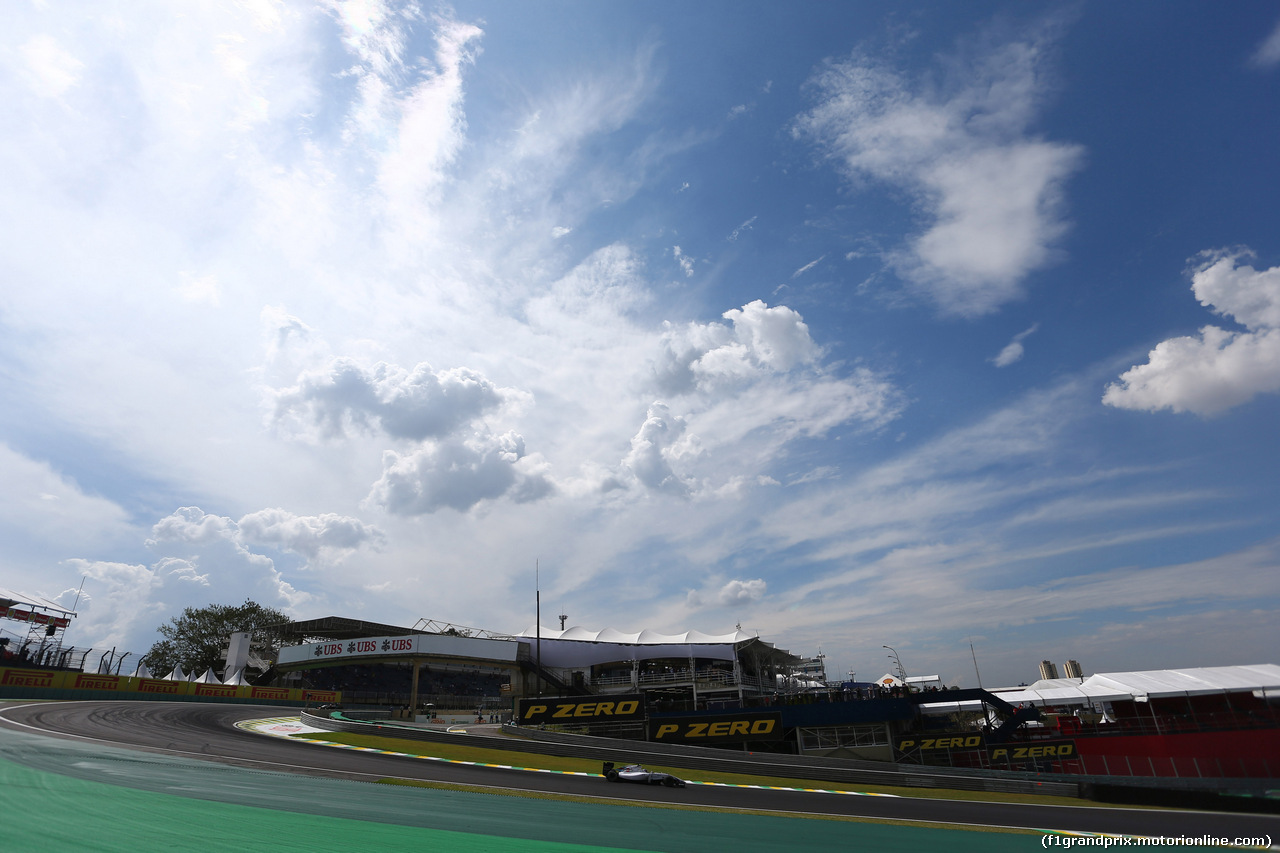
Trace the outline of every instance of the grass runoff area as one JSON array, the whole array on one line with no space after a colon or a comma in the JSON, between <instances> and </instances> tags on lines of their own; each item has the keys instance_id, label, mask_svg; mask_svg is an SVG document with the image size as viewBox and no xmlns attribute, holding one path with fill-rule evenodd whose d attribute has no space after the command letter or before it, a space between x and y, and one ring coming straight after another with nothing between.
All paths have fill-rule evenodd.
<instances>
[{"instance_id":1,"label":"grass runoff area","mask_svg":"<svg viewBox=\"0 0 1280 853\"><path fill-rule=\"evenodd\" d=\"M351 746L458 761L505 765L514 767L578 773L600 774L602 763L596 760L474 747L380 736L336 732L312 733L292 737L310 740L321 740ZM1083 803L1076 798L1006 793L996 793L933 788L928 789L877 785L851 785L811 779L703 771L645 763L647 769L670 773L686 780L736 785L832 790L836 789L904 797L1078 806ZM620 756L620 761L625 762L627 756ZM1089 806L1103 806L1097 802Z\"/></svg>"}]
</instances>

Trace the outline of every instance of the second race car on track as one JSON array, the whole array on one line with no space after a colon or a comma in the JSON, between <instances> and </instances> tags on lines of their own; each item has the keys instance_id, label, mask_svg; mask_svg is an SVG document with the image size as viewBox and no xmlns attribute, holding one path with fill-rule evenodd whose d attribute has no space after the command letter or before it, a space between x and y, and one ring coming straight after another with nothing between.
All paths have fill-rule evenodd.
<instances>
[{"instance_id":1,"label":"second race car on track","mask_svg":"<svg viewBox=\"0 0 1280 853\"><path fill-rule=\"evenodd\" d=\"M629 782L653 785L662 785L666 787L686 787L685 781L673 775L667 773L648 770L639 764L633 764L616 767L614 762L604 762L602 774L610 781L617 782Z\"/></svg>"}]
</instances>

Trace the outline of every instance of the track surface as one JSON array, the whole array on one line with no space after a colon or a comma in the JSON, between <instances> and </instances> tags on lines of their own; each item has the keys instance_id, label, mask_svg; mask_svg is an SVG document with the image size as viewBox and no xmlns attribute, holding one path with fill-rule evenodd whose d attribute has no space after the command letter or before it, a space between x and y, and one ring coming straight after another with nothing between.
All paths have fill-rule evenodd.
<instances>
[{"instance_id":1,"label":"track surface","mask_svg":"<svg viewBox=\"0 0 1280 853\"><path fill-rule=\"evenodd\" d=\"M148 702L58 702L29 704L0 709L0 724L25 731L95 741L116 746L166 753L280 772L363 780L390 778L445 782L489 788L532 790L609 800L624 800L782 812L1050 830L1156 836L1280 837L1280 817L1248 814L1034 805L913 798L867 797L812 793L694 786L683 789L614 785L601 778L557 775L439 763L322 747L257 735L233 728L236 721L297 713L295 708Z\"/></svg>"}]
</instances>

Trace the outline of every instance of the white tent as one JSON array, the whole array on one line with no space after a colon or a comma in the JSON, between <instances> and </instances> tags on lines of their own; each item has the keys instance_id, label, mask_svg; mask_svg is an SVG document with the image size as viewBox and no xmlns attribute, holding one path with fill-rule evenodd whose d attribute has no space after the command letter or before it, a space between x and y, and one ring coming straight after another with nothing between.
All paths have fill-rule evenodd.
<instances>
[{"instance_id":1,"label":"white tent","mask_svg":"<svg viewBox=\"0 0 1280 853\"><path fill-rule=\"evenodd\" d=\"M132 676L136 678L145 678L149 679L153 677L152 674L144 661L140 661Z\"/></svg>"},{"instance_id":2,"label":"white tent","mask_svg":"<svg viewBox=\"0 0 1280 853\"><path fill-rule=\"evenodd\" d=\"M1027 687L1008 691L992 691L1011 704L1028 704L1042 706L1080 706L1127 700L1143 702L1155 698L1223 693L1272 691L1280 689L1280 664L1252 665L1109 673L1099 673L1080 681L1073 679L1056 679L1039 681Z\"/></svg>"},{"instance_id":3,"label":"white tent","mask_svg":"<svg viewBox=\"0 0 1280 853\"><path fill-rule=\"evenodd\" d=\"M183 672L180 666L176 666L169 674L164 677L165 680L176 681L186 681L191 680L189 676Z\"/></svg>"},{"instance_id":4,"label":"white tent","mask_svg":"<svg viewBox=\"0 0 1280 853\"><path fill-rule=\"evenodd\" d=\"M224 682L225 685L248 686L249 684L244 675L244 668L240 668L235 671L233 675Z\"/></svg>"},{"instance_id":5,"label":"white tent","mask_svg":"<svg viewBox=\"0 0 1280 853\"><path fill-rule=\"evenodd\" d=\"M197 678L190 679L195 683L208 684L222 684L222 681L216 676L211 668L208 668L204 674Z\"/></svg>"}]
</instances>

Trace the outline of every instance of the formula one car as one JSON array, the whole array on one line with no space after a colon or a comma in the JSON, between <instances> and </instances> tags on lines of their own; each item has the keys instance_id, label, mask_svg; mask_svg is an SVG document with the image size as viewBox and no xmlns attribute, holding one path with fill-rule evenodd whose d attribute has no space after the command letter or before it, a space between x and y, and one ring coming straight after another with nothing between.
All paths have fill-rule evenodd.
<instances>
[{"instance_id":1,"label":"formula one car","mask_svg":"<svg viewBox=\"0 0 1280 853\"><path fill-rule=\"evenodd\" d=\"M636 764L626 765L620 768L615 768L614 762L604 762L602 773L611 782L629 782L653 785L662 785L666 787L686 787L685 781L667 773L646 770L643 766Z\"/></svg>"}]
</instances>

